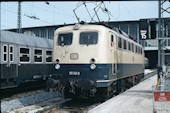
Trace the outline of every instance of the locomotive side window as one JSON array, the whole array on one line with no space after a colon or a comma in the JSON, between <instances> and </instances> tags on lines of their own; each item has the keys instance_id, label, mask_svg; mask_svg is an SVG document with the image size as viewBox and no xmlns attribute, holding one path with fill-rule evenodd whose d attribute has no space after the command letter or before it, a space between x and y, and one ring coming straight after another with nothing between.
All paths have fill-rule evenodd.
<instances>
[{"instance_id":1,"label":"locomotive side window","mask_svg":"<svg viewBox=\"0 0 170 113\"><path fill-rule=\"evenodd\" d=\"M97 44L98 40L98 33L96 32L81 32L80 34L80 38L79 43L83 45L93 45Z\"/></svg>"},{"instance_id":2,"label":"locomotive side window","mask_svg":"<svg viewBox=\"0 0 170 113\"><path fill-rule=\"evenodd\" d=\"M134 44L132 42L132 52L134 52Z\"/></svg>"},{"instance_id":3,"label":"locomotive side window","mask_svg":"<svg viewBox=\"0 0 170 113\"><path fill-rule=\"evenodd\" d=\"M141 54L143 54L143 49L141 47Z\"/></svg>"},{"instance_id":4,"label":"locomotive side window","mask_svg":"<svg viewBox=\"0 0 170 113\"><path fill-rule=\"evenodd\" d=\"M127 49L127 45L126 40L123 40L123 41L124 46L122 47L126 50Z\"/></svg>"},{"instance_id":5,"label":"locomotive side window","mask_svg":"<svg viewBox=\"0 0 170 113\"><path fill-rule=\"evenodd\" d=\"M46 62L52 62L52 51L48 50L46 52Z\"/></svg>"},{"instance_id":6,"label":"locomotive side window","mask_svg":"<svg viewBox=\"0 0 170 113\"><path fill-rule=\"evenodd\" d=\"M138 48L136 44L135 48L136 46L135 50L136 48L136 53L138 53Z\"/></svg>"},{"instance_id":7,"label":"locomotive side window","mask_svg":"<svg viewBox=\"0 0 170 113\"><path fill-rule=\"evenodd\" d=\"M20 62L29 62L30 60L30 52L29 48L20 48Z\"/></svg>"},{"instance_id":8,"label":"locomotive side window","mask_svg":"<svg viewBox=\"0 0 170 113\"><path fill-rule=\"evenodd\" d=\"M140 53L140 47L138 45L138 53Z\"/></svg>"},{"instance_id":9,"label":"locomotive side window","mask_svg":"<svg viewBox=\"0 0 170 113\"><path fill-rule=\"evenodd\" d=\"M112 34L111 36L111 47L113 47L114 43L114 38Z\"/></svg>"},{"instance_id":10,"label":"locomotive side window","mask_svg":"<svg viewBox=\"0 0 170 113\"><path fill-rule=\"evenodd\" d=\"M128 50L131 51L131 44L132 43L128 42Z\"/></svg>"},{"instance_id":11,"label":"locomotive side window","mask_svg":"<svg viewBox=\"0 0 170 113\"><path fill-rule=\"evenodd\" d=\"M118 48L122 48L122 40L119 36L118 41Z\"/></svg>"},{"instance_id":12,"label":"locomotive side window","mask_svg":"<svg viewBox=\"0 0 170 113\"><path fill-rule=\"evenodd\" d=\"M42 50L36 49L34 51L34 62L42 62Z\"/></svg>"},{"instance_id":13,"label":"locomotive side window","mask_svg":"<svg viewBox=\"0 0 170 113\"><path fill-rule=\"evenodd\" d=\"M7 45L3 45L3 61L6 62L7 62L8 58L8 54Z\"/></svg>"},{"instance_id":14,"label":"locomotive side window","mask_svg":"<svg viewBox=\"0 0 170 113\"><path fill-rule=\"evenodd\" d=\"M59 34L58 37L58 44L59 46L70 45L72 44L72 41L73 33L61 33L63 34Z\"/></svg>"},{"instance_id":15,"label":"locomotive side window","mask_svg":"<svg viewBox=\"0 0 170 113\"><path fill-rule=\"evenodd\" d=\"M11 44L9 47L9 58L10 62L13 62L14 60L14 48Z\"/></svg>"}]
</instances>

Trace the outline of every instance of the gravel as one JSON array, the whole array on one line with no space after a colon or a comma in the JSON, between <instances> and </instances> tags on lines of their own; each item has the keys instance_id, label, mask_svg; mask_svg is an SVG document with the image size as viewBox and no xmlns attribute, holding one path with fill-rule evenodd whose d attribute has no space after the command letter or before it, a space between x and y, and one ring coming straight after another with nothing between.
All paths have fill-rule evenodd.
<instances>
[{"instance_id":1,"label":"gravel","mask_svg":"<svg viewBox=\"0 0 170 113\"><path fill-rule=\"evenodd\" d=\"M7 101L3 101L1 104L1 112L5 112L15 109L22 108L22 107L38 103L42 101L48 100L49 99L58 97L58 92L54 92L50 91L50 92L43 91L43 92L36 94L28 96L22 97L15 99L14 99Z\"/></svg>"}]
</instances>

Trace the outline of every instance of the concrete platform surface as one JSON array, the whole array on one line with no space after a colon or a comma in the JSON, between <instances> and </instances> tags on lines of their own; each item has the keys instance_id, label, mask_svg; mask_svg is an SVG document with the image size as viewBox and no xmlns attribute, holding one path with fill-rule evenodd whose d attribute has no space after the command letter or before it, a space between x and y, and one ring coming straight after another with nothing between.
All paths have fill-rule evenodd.
<instances>
[{"instance_id":1,"label":"concrete platform surface","mask_svg":"<svg viewBox=\"0 0 170 113\"><path fill-rule=\"evenodd\" d=\"M152 86L157 84L157 75L155 75L147 79L133 87L129 89L123 93L119 95L112 98L96 107L88 111L88 113L153 113L153 97ZM166 107L170 108L170 103L166 104ZM160 113L170 113L170 111L163 112L161 111ZM159 111L157 112L158 113L159 113Z\"/></svg>"}]
</instances>

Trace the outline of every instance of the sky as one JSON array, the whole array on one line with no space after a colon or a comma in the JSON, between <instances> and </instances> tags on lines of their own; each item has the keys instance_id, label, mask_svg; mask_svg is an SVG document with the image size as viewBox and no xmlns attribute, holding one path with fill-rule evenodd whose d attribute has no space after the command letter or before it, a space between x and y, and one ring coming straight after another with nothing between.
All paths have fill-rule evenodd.
<instances>
[{"instance_id":1,"label":"sky","mask_svg":"<svg viewBox=\"0 0 170 113\"><path fill-rule=\"evenodd\" d=\"M44 1L38 2L24 1L26 2L21 2L21 27L25 28L28 27L46 26L55 25L77 23L78 21L73 11L75 8L76 15L79 17L80 21L90 22L92 17L94 16L93 20L98 22L98 18L95 14L94 8L97 6L96 11L101 2L90 1L86 1L86 8L82 1L63 1L65 2L59 1L55 2L53 1L47 2L50 4L48 4ZM130 21L143 19L148 18L158 18L158 1L105 1L101 6L97 12L100 21ZM1 29L8 29L17 28L17 18L18 6L18 2L7 2L3 1L5 2L0 2L0 8L1 10L0 15L1 25ZM170 2L166 1L163 5L164 10L170 6ZM162 17L170 17L170 13L163 13ZM36 17L36 19L32 18L29 17ZM106 9L105 8L109 11L104 10L103 9ZM88 10L85 9L87 8Z\"/></svg>"}]
</instances>

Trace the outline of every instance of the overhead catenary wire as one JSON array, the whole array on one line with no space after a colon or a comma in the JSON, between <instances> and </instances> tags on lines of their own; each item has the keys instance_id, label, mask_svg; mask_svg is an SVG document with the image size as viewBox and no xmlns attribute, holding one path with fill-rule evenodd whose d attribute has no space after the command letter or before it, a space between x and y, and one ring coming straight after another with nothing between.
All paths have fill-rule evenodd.
<instances>
[{"instance_id":1,"label":"overhead catenary wire","mask_svg":"<svg viewBox=\"0 0 170 113\"><path fill-rule=\"evenodd\" d=\"M134 18L137 19L135 17L128 9L122 2L121 4L126 10L129 14L130 15Z\"/></svg>"},{"instance_id":2,"label":"overhead catenary wire","mask_svg":"<svg viewBox=\"0 0 170 113\"><path fill-rule=\"evenodd\" d=\"M52 23L50 23L39 18L39 20L37 17L32 16L28 16L28 15L24 13L25 14L21 14L21 16L25 16L29 18L33 19L37 18L36 20L46 23L50 24ZM1 8L3 10L17 14L17 12L12 10Z\"/></svg>"}]
</instances>

